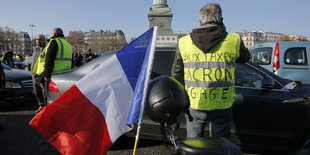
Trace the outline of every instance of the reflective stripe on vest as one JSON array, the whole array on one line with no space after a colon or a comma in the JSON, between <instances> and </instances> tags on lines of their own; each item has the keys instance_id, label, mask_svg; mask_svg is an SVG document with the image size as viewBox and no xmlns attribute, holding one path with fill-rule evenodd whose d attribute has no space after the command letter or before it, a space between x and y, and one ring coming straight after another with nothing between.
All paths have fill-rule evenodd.
<instances>
[{"instance_id":1,"label":"reflective stripe on vest","mask_svg":"<svg viewBox=\"0 0 310 155\"><path fill-rule=\"evenodd\" d=\"M42 74L44 70L45 60L46 53L49 46L52 40L54 40L57 42L58 48L58 49L54 63L54 66L52 74L55 73L62 71L71 69L72 61L72 46L63 38L54 38L56 39L51 39L47 45L43 50L43 51L40 55L34 67L33 72L35 74L41 75Z\"/></svg>"},{"instance_id":2,"label":"reflective stripe on vest","mask_svg":"<svg viewBox=\"0 0 310 155\"><path fill-rule=\"evenodd\" d=\"M184 74L185 88L187 92L190 99L190 107L194 109L202 110L206 110L225 109L231 107L234 100L235 95L235 91L234 82L235 78L234 74L235 68L234 64L235 60L239 57L240 36L237 34L228 34L225 39L214 47L207 53L202 52L199 48L194 45L191 39L190 34L180 39L179 44L180 53L183 60L184 66Z\"/></svg>"},{"instance_id":3,"label":"reflective stripe on vest","mask_svg":"<svg viewBox=\"0 0 310 155\"><path fill-rule=\"evenodd\" d=\"M72 53L70 58L65 58L64 55L64 46L62 41L60 40L62 39L57 38L57 39L59 42L61 46L60 57L56 57L56 60L61 61L72 61ZM72 46L71 48L71 54L72 52Z\"/></svg>"}]
</instances>

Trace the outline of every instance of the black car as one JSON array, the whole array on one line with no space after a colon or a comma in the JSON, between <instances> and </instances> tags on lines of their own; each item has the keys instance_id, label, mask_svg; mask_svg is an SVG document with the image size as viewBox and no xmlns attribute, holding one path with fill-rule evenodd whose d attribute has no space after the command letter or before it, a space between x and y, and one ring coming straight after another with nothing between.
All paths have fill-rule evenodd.
<instances>
[{"instance_id":1,"label":"black car","mask_svg":"<svg viewBox=\"0 0 310 155\"><path fill-rule=\"evenodd\" d=\"M34 99L33 85L32 82L32 76L31 72L23 70L15 69L12 68L5 64L1 62L4 69L4 72L6 76L6 88L0 88L0 104L1 102L14 101L20 101Z\"/></svg>"},{"instance_id":2,"label":"black car","mask_svg":"<svg viewBox=\"0 0 310 155\"><path fill-rule=\"evenodd\" d=\"M292 81L284 79L280 77L252 62L244 64L236 64L235 76L236 94L236 98L233 107L233 119L231 131L231 140L241 148L244 152L271 153L290 153L305 148L310 149L310 106L302 103L296 104L282 103L286 100L303 97L310 93L310 86L301 83L297 81ZM154 63L153 72L165 75L170 75L175 50L163 49L157 49ZM158 123L154 123L146 114L143 118L143 122L141 130L141 137L153 139L161 139L161 131ZM183 114L180 118L181 125L175 134L176 137L182 138L186 138L186 130L185 117ZM209 135L209 126L205 127L205 135ZM166 133L170 133L167 129ZM131 132L129 135L133 135Z\"/></svg>"},{"instance_id":3,"label":"black car","mask_svg":"<svg viewBox=\"0 0 310 155\"><path fill-rule=\"evenodd\" d=\"M231 131L232 136L231 140L239 146L243 151L276 153L288 153L303 148L310 148L310 109L308 105L302 104L289 104L283 103L284 100L302 97L310 92L310 87L302 84L298 82L286 80L251 62L244 64L236 64L235 78L236 86L236 99L233 106L233 119ZM51 81L50 90L56 90L49 93L48 101L50 103L55 100L58 96L68 89L77 81L90 72L116 52L112 52L103 55L77 69L53 75ZM152 73L153 77L164 75L170 75L176 49L176 47L156 48L154 63ZM150 139L161 139L161 135L160 126L145 115L143 119L140 137ZM174 135L178 138L186 138L186 128L184 116L180 116L181 125ZM135 130L126 134L129 135L135 135ZM208 127L205 128L206 135L208 135Z\"/></svg>"}]
</instances>

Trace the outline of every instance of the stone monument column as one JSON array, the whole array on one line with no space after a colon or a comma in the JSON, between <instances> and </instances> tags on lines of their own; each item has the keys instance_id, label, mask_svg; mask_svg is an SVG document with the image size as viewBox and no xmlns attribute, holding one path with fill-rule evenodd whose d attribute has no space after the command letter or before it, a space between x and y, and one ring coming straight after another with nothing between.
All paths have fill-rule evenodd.
<instances>
[{"instance_id":1,"label":"stone monument column","mask_svg":"<svg viewBox=\"0 0 310 155\"><path fill-rule=\"evenodd\" d=\"M167 0L153 0L153 5L162 5L169 6L167 4Z\"/></svg>"},{"instance_id":2,"label":"stone monument column","mask_svg":"<svg viewBox=\"0 0 310 155\"><path fill-rule=\"evenodd\" d=\"M167 4L167 0L153 0L153 4L149 11L148 16L149 22L149 26L150 28L156 26L158 26L158 35L172 35L173 33L171 26L171 23L173 14L171 10L171 8L169 8Z\"/></svg>"}]
</instances>

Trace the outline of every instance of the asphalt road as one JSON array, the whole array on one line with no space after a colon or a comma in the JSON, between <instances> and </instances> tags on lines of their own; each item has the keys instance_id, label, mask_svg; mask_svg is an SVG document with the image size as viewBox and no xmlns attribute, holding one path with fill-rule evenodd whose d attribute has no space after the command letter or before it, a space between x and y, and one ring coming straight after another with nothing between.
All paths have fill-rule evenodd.
<instances>
[{"instance_id":1,"label":"asphalt road","mask_svg":"<svg viewBox=\"0 0 310 155\"><path fill-rule=\"evenodd\" d=\"M5 104L3 103L0 104L0 154L7 155L7 154L20 155L56 155L61 154L50 143L43 138L28 124L35 115L35 110L38 108L34 101L30 101L26 102L17 102ZM175 154L176 152L174 149L173 145L169 145L165 146L159 141L155 141L140 139L136 153L138 155L142 155ZM122 136L117 140L107 154L110 155L126 155L132 154L133 150L134 142L134 138L130 137Z\"/></svg>"}]
</instances>

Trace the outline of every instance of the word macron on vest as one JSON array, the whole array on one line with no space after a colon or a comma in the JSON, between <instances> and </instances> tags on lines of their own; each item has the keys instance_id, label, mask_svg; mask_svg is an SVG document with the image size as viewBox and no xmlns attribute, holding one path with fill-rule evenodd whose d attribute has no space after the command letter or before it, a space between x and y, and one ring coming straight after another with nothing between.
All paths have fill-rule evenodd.
<instances>
[{"instance_id":1,"label":"word macron on vest","mask_svg":"<svg viewBox=\"0 0 310 155\"><path fill-rule=\"evenodd\" d=\"M206 110L225 109L231 107L235 99L235 88L234 84L235 78L234 71L235 73L235 60L239 57L240 39L240 35L232 33L227 35L225 39L219 43L206 53L202 51L197 47L194 44L189 34L188 35L180 39L179 44L180 53L183 60L184 66L184 72L185 90L187 91L190 101L190 107L194 109L201 110Z\"/></svg>"}]
</instances>

